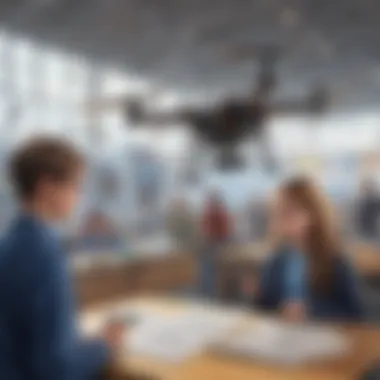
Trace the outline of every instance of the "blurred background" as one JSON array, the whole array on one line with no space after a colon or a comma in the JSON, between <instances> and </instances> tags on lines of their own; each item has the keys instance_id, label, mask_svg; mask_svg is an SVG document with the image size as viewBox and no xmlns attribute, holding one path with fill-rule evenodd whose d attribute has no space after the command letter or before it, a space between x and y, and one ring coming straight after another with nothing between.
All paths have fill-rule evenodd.
<instances>
[{"instance_id":1,"label":"blurred background","mask_svg":"<svg viewBox=\"0 0 380 380\"><path fill-rule=\"evenodd\" d=\"M174 255L196 259L201 251L208 210L212 199L219 203L219 218L225 221L220 237L226 249L225 258L235 254L237 272L229 265L221 298L239 300L239 290L234 284L241 263L256 262L254 252L263 251L267 230L268 203L276 186L290 174L305 173L315 179L326 191L338 212L342 233L357 257L365 257L363 275L369 285L367 296L374 317L380 316L376 293L376 278L380 278L379 225L380 119L378 108L380 96L380 58L378 46L380 4L371 0L328 1L296 0L211 0L207 1L153 0L2 0L0 6L0 150L2 167L0 187L0 229L4 229L15 211L4 171L7 155L14 145L36 133L56 133L71 139L86 153L88 168L81 207L68 224L62 227L64 241L76 264L83 268L150 257L163 263ZM196 263L191 276L187 271L191 266L187 260L183 272L174 270L176 277L170 280L165 272L142 287L140 275L127 289L192 293L196 285Z\"/></svg>"}]
</instances>

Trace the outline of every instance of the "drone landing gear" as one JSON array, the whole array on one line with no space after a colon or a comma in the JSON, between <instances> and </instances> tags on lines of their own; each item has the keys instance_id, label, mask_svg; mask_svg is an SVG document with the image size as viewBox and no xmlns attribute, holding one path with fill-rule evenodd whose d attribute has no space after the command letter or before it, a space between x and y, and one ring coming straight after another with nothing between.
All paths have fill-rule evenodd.
<instances>
[{"instance_id":1,"label":"drone landing gear","mask_svg":"<svg viewBox=\"0 0 380 380\"><path fill-rule=\"evenodd\" d=\"M280 166L278 161L276 157L274 156L272 147L269 145L271 145L268 140L268 137L264 135L257 141L259 150L260 163L262 167L264 172L268 174L273 174L278 172Z\"/></svg>"},{"instance_id":2,"label":"drone landing gear","mask_svg":"<svg viewBox=\"0 0 380 380\"><path fill-rule=\"evenodd\" d=\"M222 171L226 171L239 170L243 168L245 164L245 160L243 159L242 155L238 150L237 148L229 147L228 148L224 148L219 151L217 157L217 167Z\"/></svg>"}]
</instances>

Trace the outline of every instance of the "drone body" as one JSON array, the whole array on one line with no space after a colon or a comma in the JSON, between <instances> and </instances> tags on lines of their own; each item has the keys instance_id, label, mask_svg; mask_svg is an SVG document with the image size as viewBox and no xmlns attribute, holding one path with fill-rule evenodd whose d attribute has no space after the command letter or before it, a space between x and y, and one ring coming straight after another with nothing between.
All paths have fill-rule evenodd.
<instances>
[{"instance_id":1,"label":"drone body","mask_svg":"<svg viewBox=\"0 0 380 380\"><path fill-rule=\"evenodd\" d=\"M193 128L194 132L208 144L218 147L223 147L234 146L240 143L243 138L251 135L256 137L260 134L266 114L265 106L257 101L253 102L233 99L217 107L211 112L189 112L185 119L189 125Z\"/></svg>"},{"instance_id":2,"label":"drone body","mask_svg":"<svg viewBox=\"0 0 380 380\"><path fill-rule=\"evenodd\" d=\"M240 166L239 153L242 141L251 141L259 147L264 160L273 162L273 154L271 154L266 131L267 119L274 114L305 113L321 114L330 103L329 93L324 86L319 86L308 95L300 99L287 99L281 102L274 102L273 96L277 83L277 66L279 49L272 46L264 46L254 50L256 61L255 70L259 73L248 95L241 97L227 98L205 109L194 106L187 106L170 111L154 108L154 100L156 93L150 98L135 96L127 96L95 102L89 104L91 112L117 107L122 109L126 119L126 124L135 128L144 127L158 129L162 127L177 125L186 126L191 130L195 142L199 142L206 149L216 152L219 156L219 167L231 169L235 166ZM247 53L252 54L252 46ZM243 55L247 52L243 48ZM238 56L242 53L238 50Z\"/></svg>"},{"instance_id":3,"label":"drone body","mask_svg":"<svg viewBox=\"0 0 380 380\"><path fill-rule=\"evenodd\" d=\"M280 112L284 113L295 112L311 112L318 113L323 112L327 104L327 93L323 87L319 88L304 99L287 101L279 104L274 104L271 99L277 82L275 68L276 56L270 52L262 57L257 84L249 96L242 98L234 98L226 100L209 109L199 109L193 108L181 109L174 112L150 112L143 102L134 100L127 100L124 105L127 118L136 126L143 124L162 126L176 122L188 125L191 129L196 138L215 150L219 153L218 166L223 169L231 169L241 166L242 161L239 157L238 151L243 140L250 139L264 147L263 152L267 157L267 162L271 161L273 167L273 160L267 145L267 140L265 136L267 118L274 113Z\"/></svg>"}]
</instances>

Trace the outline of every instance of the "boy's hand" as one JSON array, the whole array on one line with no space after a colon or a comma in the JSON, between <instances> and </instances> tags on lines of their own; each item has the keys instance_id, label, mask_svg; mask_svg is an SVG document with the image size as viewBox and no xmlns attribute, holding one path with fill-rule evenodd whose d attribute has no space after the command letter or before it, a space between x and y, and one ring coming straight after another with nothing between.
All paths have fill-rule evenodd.
<instances>
[{"instance_id":1,"label":"boy's hand","mask_svg":"<svg viewBox=\"0 0 380 380\"><path fill-rule=\"evenodd\" d=\"M114 351L119 351L122 347L124 343L125 334L126 328L124 323L120 321L109 321L104 327L101 336L106 342L110 348Z\"/></svg>"},{"instance_id":2,"label":"boy's hand","mask_svg":"<svg viewBox=\"0 0 380 380\"><path fill-rule=\"evenodd\" d=\"M306 309L303 303L298 301L288 301L284 306L281 312L281 315L286 321L295 323L304 321L307 318Z\"/></svg>"}]
</instances>

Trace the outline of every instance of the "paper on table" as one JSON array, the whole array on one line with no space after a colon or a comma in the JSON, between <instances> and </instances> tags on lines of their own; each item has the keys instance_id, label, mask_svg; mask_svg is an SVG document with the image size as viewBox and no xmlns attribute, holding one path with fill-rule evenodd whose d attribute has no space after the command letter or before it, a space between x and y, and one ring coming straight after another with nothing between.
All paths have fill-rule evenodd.
<instances>
[{"instance_id":1,"label":"paper on table","mask_svg":"<svg viewBox=\"0 0 380 380\"><path fill-rule=\"evenodd\" d=\"M148 307L129 305L128 301L126 304L111 308L106 314L95 310L95 311L84 313L79 322L79 327L85 335L94 335L98 334L109 320L125 321L126 327L132 324L134 325L138 325L150 319L151 311ZM128 327L125 333L128 333L129 329Z\"/></svg>"},{"instance_id":2,"label":"paper on table","mask_svg":"<svg viewBox=\"0 0 380 380\"><path fill-rule=\"evenodd\" d=\"M129 346L128 350L133 353L146 356L150 356L168 360L178 360L197 349L196 340L195 338L189 334L178 331L179 327L177 322L171 318L153 318L149 321L147 321L136 328L131 334L127 343Z\"/></svg>"},{"instance_id":3,"label":"paper on table","mask_svg":"<svg viewBox=\"0 0 380 380\"><path fill-rule=\"evenodd\" d=\"M261 321L256 325L251 327L251 329L239 335L231 341L223 344L219 347L222 351L251 358L264 360L286 364L299 364L312 361L324 359L331 359L338 356L344 355L350 348L350 342L344 335L331 328L317 326L298 326L285 324L275 321Z\"/></svg>"},{"instance_id":4,"label":"paper on table","mask_svg":"<svg viewBox=\"0 0 380 380\"><path fill-rule=\"evenodd\" d=\"M217 340L221 335L226 333L236 325L241 317L239 314L229 315L219 315L209 312L191 312L181 314L174 316L161 316L153 315L131 331L127 339L128 351L139 355L155 357L164 360L177 362L183 360L192 355L196 354Z\"/></svg>"}]
</instances>

